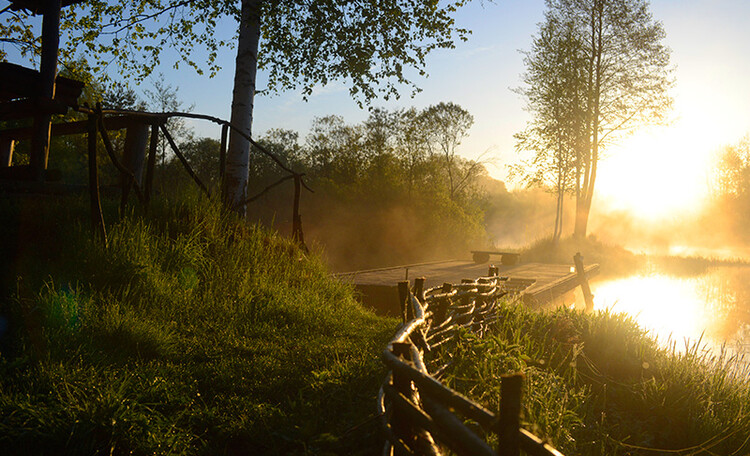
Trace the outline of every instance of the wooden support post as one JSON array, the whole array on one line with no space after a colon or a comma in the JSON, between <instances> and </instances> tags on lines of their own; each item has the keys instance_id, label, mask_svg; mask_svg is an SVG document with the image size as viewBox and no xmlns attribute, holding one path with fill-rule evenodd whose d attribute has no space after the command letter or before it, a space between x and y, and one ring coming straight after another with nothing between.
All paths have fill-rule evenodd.
<instances>
[{"instance_id":1,"label":"wooden support post","mask_svg":"<svg viewBox=\"0 0 750 456\"><path fill-rule=\"evenodd\" d=\"M47 0L43 2L42 39L42 48L41 52L39 85L37 89L37 97L42 100L53 100L55 93L55 83L59 45L59 30L62 4L61 0ZM33 125L34 133L32 137L30 156L31 167L35 180L40 181L44 180L48 161L51 123L51 116L45 113L35 115Z\"/></svg>"},{"instance_id":2,"label":"wooden support post","mask_svg":"<svg viewBox=\"0 0 750 456\"><path fill-rule=\"evenodd\" d=\"M497 266L491 265L490 267L489 265L488 276L493 277L495 277L499 275L499 269Z\"/></svg>"},{"instance_id":3,"label":"wooden support post","mask_svg":"<svg viewBox=\"0 0 750 456\"><path fill-rule=\"evenodd\" d=\"M501 381L501 399L498 435L498 454L502 456L520 456L520 421L522 390L523 381L524 377L522 373L502 376Z\"/></svg>"},{"instance_id":4,"label":"wooden support post","mask_svg":"<svg viewBox=\"0 0 750 456\"><path fill-rule=\"evenodd\" d=\"M593 311L594 305L593 298L585 271L583 263L583 258L579 251L574 257L574 262L576 270L579 280L581 288L584 298L587 312Z\"/></svg>"},{"instance_id":5,"label":"wooden support post","mask_svg":"<svg viewBox=\"0 0 750 456\"><path fill-rule=\"evenodd\" d=\"M122 165L131 173L135 181L128 175L121 172L122 199L121 197L121 211L124 210L130 190L134 183L142 188L143 178L143 168L144 168L149 132L149 125L137 119L129 119L123 151Z\"/></svg>"},{"instance_id":6,"label":"wooden support post","mask_svg":"<svg viewBox=\"0 0 750 456\"><path fill-rule=\"evenodd\" d=\"M159 134L158 123L152 123L151 128L149 150L146 172L145 191L144 197L147 204L151 199L153 188L153 182L155 167L158 143L158 136Z\"/></svg>"},{"instance_id":7,"label":"wooden support post","mask_svg":"<svg viewBox=\"0 0 750 456\"><path fill-rule=\"evenodd\" d=\"M88 147L89 187L91 222L93 231L103 241L106 246L107 243L106 230L102 213L100 200L98 174L97 157L97 120L95 115L89 113L88 120L88 129L87 133Z\"/></svg>"},{"instance_id":8,"label":"wooden support post","mask_svg":"<svg viewBox=\"0 0 750 456\"><path fill-rule=\"evenodd\" d=\"M0 137L0 168L11 167L12 163L15 142L12 138Z\"/></svg>"}]
</instances>

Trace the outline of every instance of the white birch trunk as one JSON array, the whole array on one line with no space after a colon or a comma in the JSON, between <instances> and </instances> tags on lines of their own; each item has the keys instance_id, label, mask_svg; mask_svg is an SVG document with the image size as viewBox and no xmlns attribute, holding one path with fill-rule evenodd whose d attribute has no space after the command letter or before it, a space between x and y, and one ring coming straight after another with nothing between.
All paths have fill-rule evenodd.
<instances>
[{"instance_id":1,"label":"white birch trunk","mask_svg":"<svg viewBox=\"0 0 750 456\"><path fill-rule=\"evenodd\" d=\"M231 116L231 123L249 136L251 132L258 57L258 50L260 34L260 7L263 0L242 0L241 15L235 71ZM222 193L223 201L227 207L245 216L249 168L249 155L250 145L247 140L232 130L229 139Z\"/></svg>"}]
</instances>

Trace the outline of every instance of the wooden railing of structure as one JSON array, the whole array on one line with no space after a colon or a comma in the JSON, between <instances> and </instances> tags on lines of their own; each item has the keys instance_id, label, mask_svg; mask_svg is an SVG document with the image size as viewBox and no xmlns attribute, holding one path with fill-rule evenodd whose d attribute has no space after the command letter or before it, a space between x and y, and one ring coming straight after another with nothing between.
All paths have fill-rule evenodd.
<instances>
[{"instance_id":1,"label":"wooden railing of structure","mask_svg":"<svg viewBox=\"0 0 750 456\"><path fill-rule=\"evenodd\" d=\"M381 355L389 371L378 395L377 406L386 437L383 454L414 454L439 455L449 450L459 455L499 455L515 456L523 453L534 456L563 456L560 452L527 430L520 427L522 374L512 374L501 378L501 397L499 414L495 414L441 383L439 379L450 367L450 363L439 367L431 374L426 367L430 360L426 359L437 347L449 343L461 328L483 335L495 319L501 302L519 297L504 287L507 277L498 277L498 267L489 267L488 276L454 285L450 283L424 290L425 278L417 278L412 289L407 280L398 284L403 322ZM494 450L487 442L486 436L497 434L498 446ZM465 425L465 419L479 424L481 436Z\"/></svg>"},{"instance_id":2,"label":"wooden railing of structure","mask_svg":"<svg viewBox=\"0 0 750 456\"><path fill-rule=\"evenodd\" d=\"M190 165L167 128L167 120L174 117L188 118L212 122L221 126L221 140L219 154L219 175L223 185L226 157L228 132L232 131L248 140L255 149L267 156L287 174L239 204L249 204L285 181L293 180L295 188L292 209L292 237L299 245L305 248L299 208L302 188L312 192L303 179L306 174L296 172L239 128L227 121L209 115L181 112L171 112L157 113L127 110L105 110L98 104L95 108L76 106L75 110L87 115L87 120L52 124L51 136L86 134L88 138L89 191L91 198L91 221L95 232L106 241L106 231L101 210L96 150L99 136L102 141L108 157L121 175L121 208L125 206L132 189L141 203L148 204L151 198L159 134L163 136L187 173L204 194L210 197L210 191ZM11 180L16 179L16 185L20 185L29 180L24 167L11 165L14 141L33 139L33 127L11 129L0 130L0 144L7 145L7 156L0 165ZM126 129L125 143L120 158L114 147L109 132ZM27 182L32 190L43 190L44 183Z\"/></svg>"}]
</instances>

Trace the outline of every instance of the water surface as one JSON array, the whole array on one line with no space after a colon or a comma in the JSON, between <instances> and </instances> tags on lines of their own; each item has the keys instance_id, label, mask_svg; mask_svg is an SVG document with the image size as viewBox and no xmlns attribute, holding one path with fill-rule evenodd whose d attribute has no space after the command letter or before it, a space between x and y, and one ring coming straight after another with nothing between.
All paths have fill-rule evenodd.
<instances>
[{"instance_id":1,"label":"water surface","mask_svg":"<svg viewBox=\"0 0 750 456\"><path fill-rule=\"evenodd\" d=\"M679 274L669 273L654 265L635 275L615 279L592 281L591 286L596 310L608 309L616 313L623 312L632 316L659 341L664 344L677 341L678 349L699 341L709 348L717 350L724 345L733 352L750 354L750 266L722 266L709 268L699 273Z\"/></svg>"}]
</instances>

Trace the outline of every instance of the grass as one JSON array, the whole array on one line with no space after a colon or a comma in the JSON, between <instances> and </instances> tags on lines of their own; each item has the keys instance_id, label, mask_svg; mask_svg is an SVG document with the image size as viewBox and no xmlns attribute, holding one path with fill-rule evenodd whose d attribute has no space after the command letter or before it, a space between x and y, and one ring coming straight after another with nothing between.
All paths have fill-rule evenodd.
<instances>
[{"instance_id":1,"label":"grass","mask_svg":"<svg viewBox=\"0 0 750 456\"><path fill-rule=\"evenodd\" d=\"M523 372L525 376L524 418L526 425L538 434L545 436L565 454L596 455L648 455L663 454L694 455L746 455L750 450L750 384L747 365L725 352L717 355L701 349L697 343L682 350L660 348L629 316L604 312L586 314L566 309L537 313L516 304L505 306L492 334L481 340L468 333L463 334L450 355L444 352L443 357L453 359L453 368L446 379L448 384L494 410L499 410L501 374Z\"/></svg>"},{"instance_id":2,"label":"grass","mask_svg":"<svg viewBox=\"0 0 750 456\"><path fill-rule=\"evenodd\" d=\"M385 372L377 355L395 329L395 320L378 317L355 303L350 286L331 280L324 264L314 255L305 254L287 239L255 226L248 226L223 213L208 200L185 198L180 202L154 204L147 217L130 213L119 219L114 203L107 203L108 246L92 238L87 225L87 206L84 200L42 201L6 200L0 203L3 216L1 255L8 260L0 271L0 443L4 454L200 454L377 453L381 443L374 414L374 397Z\"/></svg>"}]
</instances>

